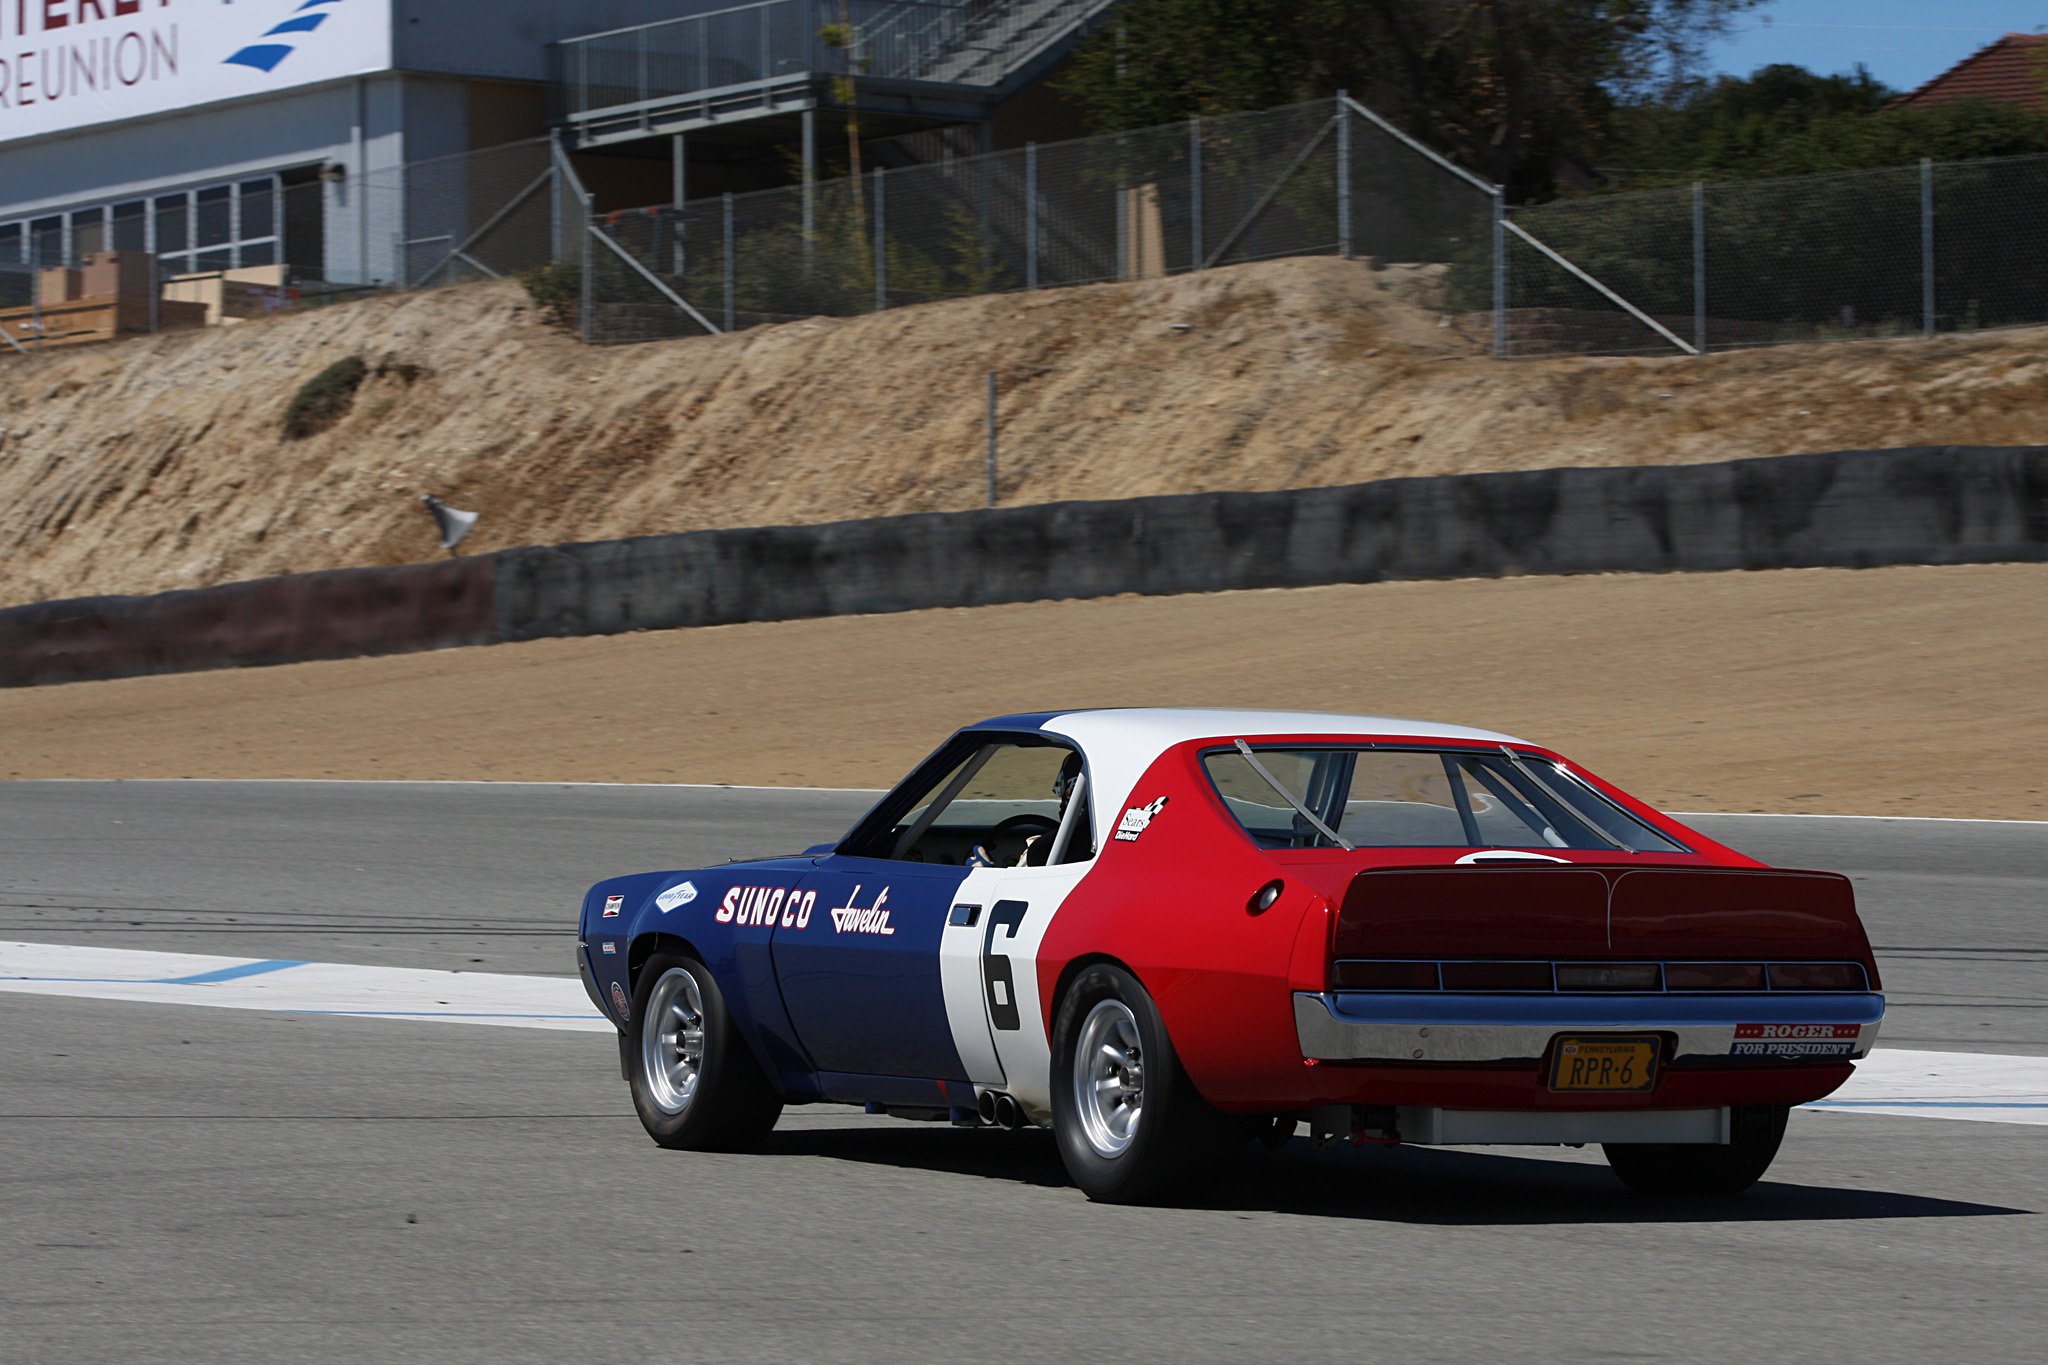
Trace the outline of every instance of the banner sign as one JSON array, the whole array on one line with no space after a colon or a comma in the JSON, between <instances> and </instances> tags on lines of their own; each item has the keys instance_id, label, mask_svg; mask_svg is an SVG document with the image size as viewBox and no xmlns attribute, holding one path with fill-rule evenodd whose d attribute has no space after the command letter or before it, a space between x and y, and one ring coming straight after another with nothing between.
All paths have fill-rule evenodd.
<instances>
[{"instance_id":1,"label":"banner sign","mask_svg":"<svg viewBox=\"0 0 2048 1365\"><path fill-rule=\"evenodd\" d=\"M391 59L391 0L0 0L0 142L389 69Z\"/></svg>"}]
</instances>

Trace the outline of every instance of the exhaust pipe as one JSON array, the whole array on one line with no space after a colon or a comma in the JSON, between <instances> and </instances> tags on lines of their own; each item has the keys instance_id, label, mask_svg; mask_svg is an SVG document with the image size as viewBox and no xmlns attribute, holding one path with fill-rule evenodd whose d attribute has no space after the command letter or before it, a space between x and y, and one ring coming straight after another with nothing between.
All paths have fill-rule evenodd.
<instances>
[{"instance_id":1,"label":"exhaust pipe","mask_svg":"<svg viewBox=\"0 0 2048 1365\"><path fill-rule=\"evenodd\" d=\"M1026 1122L1023 1112L1012 1096L1005 1094L996 1095L992 1104L994 1121L1006 1129L1015 1130L1023 1126Z\"/></svg>"},{"instance_id":2,"label":"exhaust pipe","mask_svg":"<svg viewBox=\"0 0 2048 1365\"><path fill-rule=\"evenodd\" d=\"M996 1093L991 1091L982 1091L977 1097L976 1111L982 1123L993 1126L996 1122Z\"/></svg>"}]
</instances>

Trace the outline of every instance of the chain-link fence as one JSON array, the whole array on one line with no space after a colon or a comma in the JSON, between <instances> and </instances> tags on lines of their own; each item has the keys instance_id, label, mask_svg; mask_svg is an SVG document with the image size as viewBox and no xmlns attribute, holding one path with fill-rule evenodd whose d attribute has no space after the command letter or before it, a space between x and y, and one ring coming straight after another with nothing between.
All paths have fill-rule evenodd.
<instances>
[{"instance_id":1,"label":"chain-link fence","mask_svg":"<svg viewBox=\"0 0 2048 1365\"><path fill-rule=\"evenodd\" d=\"M390 289L419 289L545 271L549 301L596 344L710 333L818 314L846 316L971 295L1156 277L1283 256L1334 254L1399 267L1403 299L1451 315L1497 355L1681 353L1811 340L1938 333L2048 322L2048 266L2033 246L2048 195L2048 155L1761 181L1725 182L1574 199L1505 211L1498 190L1441 158L1355 102L1343 98L981 155L962 155L948 138L897 139L872 150L886 164L861 176L598 214L562 142L537 139L350 176L292 172L0 225L0 332L35 345L54 335L37 310L92 291L69 277L101 252L140 252L154 259L156 304L92 324L128 331L222 321Z\"/></svg>"},{"instance_id":2,"label":"chain-link fence","mask_svg":"<svg viewBox=\"0 0 2048 1365\"><path fill-rule=\"evenodd\" d=\"M1946 333L2048 322L2048 264L2036 247L2048 198L2048 156L2023 156L1763 181L1724 182L1571 200L1512 210L1506 267L1507 340L1510 354L1709 350L1805 341Z\"/></svg>"},{"instance_id":3,"label":"chain-link fence","mask_svg":"<svg viewBox=\"0 0 2048 1365\"><path fill-rule=\"evenodd\" d=\"M860 176L605 215L593 223L584 332L594 342L636 341L815 315L852 315L952 297L1160 276L1281 256L1343 254L1427 267L1443 304L1491 297L1490 191L1347 101L1315 103L873 172Z\"/></svg>"}]
</instances>

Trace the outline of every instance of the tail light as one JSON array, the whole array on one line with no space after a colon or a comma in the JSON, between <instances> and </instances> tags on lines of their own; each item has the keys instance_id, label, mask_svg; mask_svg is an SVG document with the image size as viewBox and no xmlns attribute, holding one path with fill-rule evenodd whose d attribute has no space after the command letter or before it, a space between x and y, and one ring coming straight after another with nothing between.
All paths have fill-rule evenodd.
<instances>
[{"instance_id":1,"label":"tail light","mask_svg":"<svg viewBox=\"0 0 2048 1365\"><path fill-rule=\"evenodd\" d=\"M1775 991L1861 991L1866 989L1866 978L1862 965L1855 963L1774 963L1769 966L1770 988Z\"/></svg>"},{"instance_id":2,"label":"tail light","mask_svg":"<svg viewBox=\"0 0 2048 1365\"><path fill-rule=\"evenodd\" d=\"M1550 962L1512 962L1469 961L1441 963L1441 970L1444 990L1486 992L1512 991L1525 992L1536 991L1547 992L1553 989L1552 966Z\"/></svg>"},{"instance_id":3,"label":"tail light","mask_svg":"<svg viewBox=\"0 0 2048 1365\"><path fill-rule=\"evenodd\" d=\"M1556 967L1556 988L1560 991L1656 991L1660 989L1660 963L1559 963Z\"/></svg>"},{"instance_id":4,"label":"tail light","mask_svg":"<svg viewBox=\"0 0 2048 1365\"><path fill-rule=\"evenodd\" d=\"M1765 969L1760 963L1668 963L1666 967L1666 988L1672 992L1702 991L1751 992L1765 990Z\"/></svg>"},{"instance_id":5,"label":"tail light","mask_svg":"<svg viewBox=\"0 0 2048 1365\"><path fill-rule=\"evenodd\" d=\"M1436 962L1339 960L1334 966L1333 979L1335 988L1370 991L1434 991L1439 989L1438 968Z\"/></svg>"}]
</instances>

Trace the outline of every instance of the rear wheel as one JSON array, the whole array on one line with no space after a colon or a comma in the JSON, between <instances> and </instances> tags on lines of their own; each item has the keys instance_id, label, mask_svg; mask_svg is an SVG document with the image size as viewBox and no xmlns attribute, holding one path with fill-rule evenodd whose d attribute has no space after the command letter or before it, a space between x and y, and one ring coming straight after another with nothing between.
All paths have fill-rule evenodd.
<instances>
[{"instance_id":1,"label":"rear wheel","mask_svg":"<svg viewBox=\"0 0 2048 1365\"><path fill-rule=\"evenodd\" d=\"M1615 1174L1636 1193L1653 1196L1727 1196L1743 1192L1760 1179L1775 1158L1785 1132L1789 1110L1786 1106L1737 1107L1732 1113L1730 1144L1604 1144L1603 1150Z\"/></svg>"},{"instance_id":2,"label":"rear wheel","mask_svg":"<svg viewBox=\"0 0 2048 1365\"><path fill-rule=\"evenodd\" d=\"M1178 1060L1159 1013L1142 985L1129 972L1106 964L1085 968L1062 999L1053 1037L1052 1107L1055 1133L1062 1159L1074 1183L1094 1201L1126 1203L1140 1202L1187 1189L1214 1175L1244 1136L1243 1120L1214 1109L1198 1094Z\"/></svg>"},{"instance_id":3,"label":"rear wheel","mask_svg":"<svg viewBox=\"0 0 2048 1365\"><path fill-rule=\"evenodd\" d=\"M698 1150L734 1150L754 1146L774 1127L783 1105L737 1030L712 974L703 964L683 955L657 955L640 969L625 1050L629 1087L641 1121L652 1139L664 1147Z\"/></svg>"}]
</instances>

